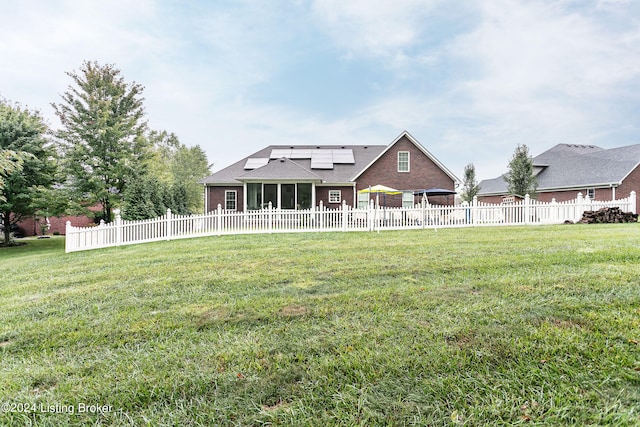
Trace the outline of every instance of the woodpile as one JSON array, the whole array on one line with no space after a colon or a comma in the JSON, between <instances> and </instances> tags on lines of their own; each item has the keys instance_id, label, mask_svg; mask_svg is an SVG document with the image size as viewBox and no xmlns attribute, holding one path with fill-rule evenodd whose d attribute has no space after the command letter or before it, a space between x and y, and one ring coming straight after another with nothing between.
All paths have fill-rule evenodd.
<instances>
[{"instance_id":1,"label":"woodpile","mask_svg":"<svg viewBox=\"0 0 640 427\"><path fill-rule=\"evenodd\" d=\"M595 211L585 211L579 223L591 224L594 223L619 223L638 222L638 214L634 214L629 212L622 212L619 207L606 207Z\"/></svg>"}]
</instances>

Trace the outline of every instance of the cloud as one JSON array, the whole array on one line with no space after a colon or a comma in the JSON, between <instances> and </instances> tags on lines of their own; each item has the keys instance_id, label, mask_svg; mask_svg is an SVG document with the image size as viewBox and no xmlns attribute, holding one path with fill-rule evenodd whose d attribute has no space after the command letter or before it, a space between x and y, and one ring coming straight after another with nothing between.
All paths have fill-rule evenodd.
<instances>
[{"instance_id":1,"label":"cloud","mask_svg":"<svg viewBox=\"0 0 640 427\"><path fill-rule=\"evenodd\" d=\"M383 0L317 0L313 2L312 11L331 36L335 44L353 54L378 56L404 58L402 51L418 42L422 34L428 27L425 23L425 18L437 2L433 0L407 0L400 2L391 2Z\"/></svg>"},{"instance_id":2,"label":"cloud","mask_svg":"<svg viewBox=\"0 0 640 427\"><path fill-rule=\"evenodd\" d=\"M71 82L64 72L78 69L84 59L116 64L126 79L145 85L145 104L150 127L175 132L186 145L200 144L219 168L272 143L352 143L387 144L405 128L459 176L465 164L473 161L481 178L502 174L517 143L526 143L534 155L559 142L592 143L608 147L638 142L637 108L640 103L640 3L620 0L504 0L486 1L404 0L396 3L383 0L306 0L283 2L241 0L230 2L125 1L87 2L82 0L19 2L0 1L9 19L0 28L0 56L8 66L0 68L1 96L40 108L56 122L50 107Z\"/></svg>"}]
</instances>

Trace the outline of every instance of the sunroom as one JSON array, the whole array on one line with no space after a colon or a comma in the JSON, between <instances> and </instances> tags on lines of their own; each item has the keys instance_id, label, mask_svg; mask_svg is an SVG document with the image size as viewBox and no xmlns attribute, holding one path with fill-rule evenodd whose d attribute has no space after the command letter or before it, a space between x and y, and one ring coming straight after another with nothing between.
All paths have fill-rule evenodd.
<instances>
[{"instance_id":1,"label":"sunroom","mask_svg":"<svg viewBox=\"0 0 640 427\"><path fill-rule=\"evenodd\" d=\"M243 183L243 193L244 197L243 204L247 210L256 210L268 208L270 203L273 208L282 209L309 209L316 204L316 184L323 182L321 177L286 158L282 158L271 162L259 168L250 171L236 179Z\"/></svg>"}]
</instances>

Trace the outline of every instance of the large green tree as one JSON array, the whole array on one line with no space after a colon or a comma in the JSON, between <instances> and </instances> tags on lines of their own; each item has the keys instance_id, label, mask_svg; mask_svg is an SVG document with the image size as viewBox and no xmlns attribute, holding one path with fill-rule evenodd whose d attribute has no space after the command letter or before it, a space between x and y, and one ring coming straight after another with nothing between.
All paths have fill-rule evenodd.
<instances>
[{"instance_id":1,"label":"large green tree","mask_svg":"<svg viewBox=\"0 0 640 427\"><path fill-rule=\"evenodd\" d=\"M164 131L150 131L145 136L148 142L146 158L138 170L138 174L124 193L124 201L122 207L122 214L124 219L146 219L155 217L165 214L168 207L174 214L181 215L203 211L203 197L202 186L197 182L210 173L206 154L199 146L189 147L181 143L175 134Z\"/></svg>"},{"instance_id":2,"label":"large green tree","mask_svg":"<svg viewBox=\"0 0 640 427\"><path fill-rule=\"evenodd\" d=\"M537 187L537 180L534 173L533 160L529 153L527 146L518 144L509 163L509 172L502 177L507 184L507 190L509 194L523 196L527 194L535 198Z\"/></svg>"},{"instance_id":3,"label":"large green tree","mask_svg":"<svg viewBox=\"0 0 640 427\"><path fill-rule=\"evenodd\" d=\"M461 196L464 201L471 203L473 199L480 191L480 187L477 182L476 177L475 167L472 162L465 166L464 171L463 187Z\"/></svg>"},{"instance_id":4,"label":"large green tree","mask_svg":"<svg viewBox=\"0 0 640 427\"><path fill-rule=\"evenodd\" d=\"M203 186L197 182L210 174L209 164L206 154L199 145L188 147L181 145L175 153L172 164L172 168L174 179L174 185L179 185L184 187L186 209L191 213L202 212L204 208L203 191Z\"/></svg>"},{"instance_id":5,"label":"large green tree","mask_svg":"<svg viewBox=\"0 0 640 427\"><path fill-rule=\"evenodd\" d=\"M203 186L197 182L211 173L206 154L199 145L188 147L180 141L175 134L164 131L151 131L147 136L150 148L150 154L145 164L145 173L169 188L173 198L178 197L175 203L164 203L168 206L184 204L187 212L203 212Z\"/></svg>"},{"instance_id":6,"label":"large green tree","mask_svg":"<svg viewBox=\"0 0 640 427\"><path fill-rule=\"evenodd\" d=\"M142 137L146 126L142 97L143 87L139 84L126 82L114 65L85 61L78 71L67 72L73 83L62 96L62 102L51 104L62 123L62 129L56 133L61 142L70 188L74 190L77 197L85 199L88 204L100 203L102 207L102 216L107 222L111 220L112 209L120 205L127 184L135 174L146 153L146 139Z\"/></svg>"},{"instance_id":7,"label":"large green tree","mask_svg":"<svg viewBox=\"0 0 640 427\"><path fill-rule=\"evenodd\" d=\"M17 152L13 150L4 149L0 149L0 202L5 202L6 198L2 193L2 191L5 187L5 178L15 172L22 171L24 160L28 159L31 155L28 153L21 151Z\"/></svg>"},{"instance_id":8,"label":"large green tree","mask_svg":"<svg viewBox=\"0 0 640 427\"><path fill-rule=\"evenodd\" d=\"M25 217L34 215L39 207L38 202L42 200L42 194L49 190L54 182L57 164L54 159L55 153L46 137L47 127L39 112L29 110L18 105L11 105L5 101L0 100L0 170L2 177L2 182L0 186L0 220L3 226L4 232L3 240L5 245L10 244L10 233L11 225L18 222Z\"/></svg>"}]
</instances>

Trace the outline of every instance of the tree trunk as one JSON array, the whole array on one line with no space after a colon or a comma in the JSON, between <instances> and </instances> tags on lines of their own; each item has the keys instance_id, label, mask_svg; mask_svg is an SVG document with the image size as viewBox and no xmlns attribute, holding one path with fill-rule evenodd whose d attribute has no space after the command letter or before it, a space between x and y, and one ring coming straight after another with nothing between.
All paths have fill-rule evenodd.
<instances>
[{"instance_id":1,"label":"tree trunk","mask_svg":"<svg viewBox=\"0 0 640 427\"><path fill-rule=\"evenodd\" d=\"M4 231L3 235L4 233L3 240L4 246L8 246L10 243L10 236L11 232L10 228L11 224L10 217L11 217L10 212L6 212L5 214L4 212L2 219L3 219Z\"/></svg>"},{"instance_id":2,"label":"tree trunk","mask_svg":"<svg viewBox=\"0 0 640 427\"><path fill-rule=\"evenodd\" d=\"M111 214L112 208L110 202L108 198L106 198L101 201L102 205L102 216L105 223L110 223L111 221Z\"/></svg>"}]
</instances>

